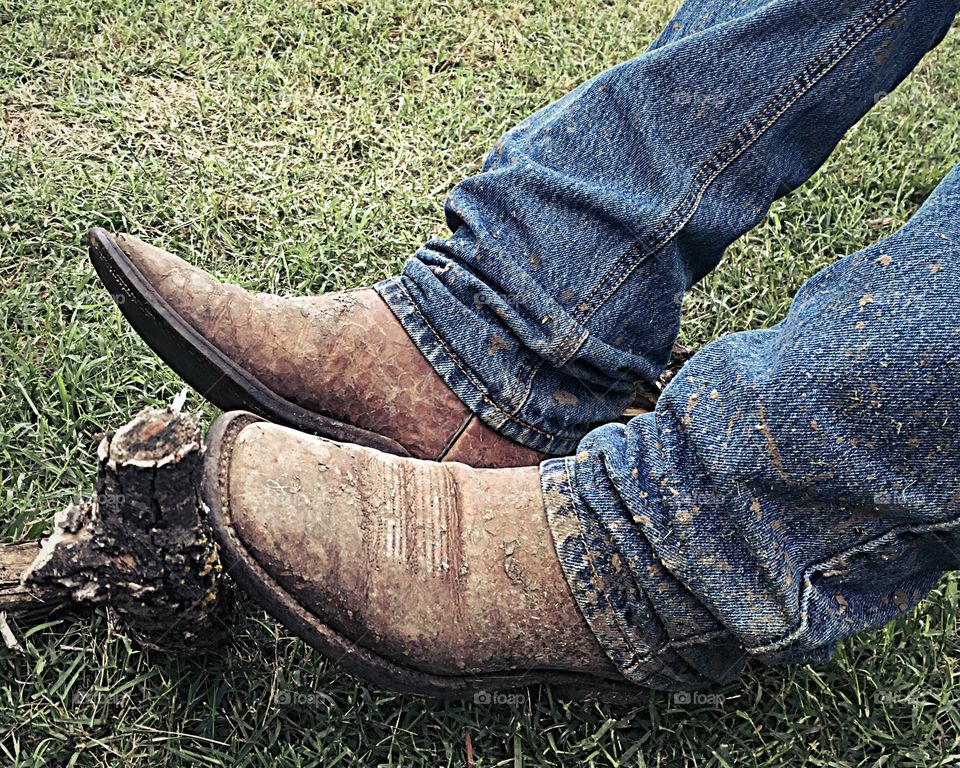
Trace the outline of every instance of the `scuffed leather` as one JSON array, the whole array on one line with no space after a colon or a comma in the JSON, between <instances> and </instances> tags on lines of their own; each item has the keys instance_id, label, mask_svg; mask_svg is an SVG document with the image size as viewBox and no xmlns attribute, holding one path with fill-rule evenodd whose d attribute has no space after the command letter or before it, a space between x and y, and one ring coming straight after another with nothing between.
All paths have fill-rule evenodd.
<instances>
[{"instance_id":1,"label":"scuffed leather","mask_svg":"<svg viewBox=\"0 0 960 768\"><path fill-rule=\"evenodd\" d=\"M470 413L433 370L379 296L371 288L313 297L287 297L247 291L238 286L222 283L178 257L124 233L115 237L118 245L175 311L215 346L277 394L305 408L394 439L418 458L439 459ZM502 437L476 419L468 435L461 436L446 460L491 467L536 464L540 456Z\"/></svg>"},{"instance_id":2,"label":"scuffed leather","mask_svg":"<svg viewBox=\"0 0 960 768\"><path fill-rule=\"evenodd\" d=\"M336 443L264 422L244 426L233 443L223 447L222 466L230 467L220 489L236 535L271 576L324 623L385 658L425 671L449 674L538 669L561 669L617 676L579 612L558 562L547 523L537 468L486 469L401 458L356 445Z\"/></svg>"}]
</instances>

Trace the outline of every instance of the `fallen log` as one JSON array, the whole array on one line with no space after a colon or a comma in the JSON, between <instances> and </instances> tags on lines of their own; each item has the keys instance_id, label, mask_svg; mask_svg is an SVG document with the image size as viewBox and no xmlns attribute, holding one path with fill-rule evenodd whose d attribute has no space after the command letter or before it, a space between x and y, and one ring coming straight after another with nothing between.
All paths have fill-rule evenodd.
<instances>
[{"instance_id":1,"label":"fallen log","mask_svg":"<svg viewBox=\"0 0 960 768\"><path fill-rule=\"evenodd\" d=\"M236 588L223 574L199 489L203 470L203 451L198 418L173 407L165 409L146 408L117 432L104 438L97 449L98 468L94 495L81 503L69 506L55 517L53 533L43 541L12 544L0 547L0 611L19 622L98 605L106 606L111 616L144 645L176 651L198 651L223 645L234 633L242 602Z\"/></svg>"}]
</instances>

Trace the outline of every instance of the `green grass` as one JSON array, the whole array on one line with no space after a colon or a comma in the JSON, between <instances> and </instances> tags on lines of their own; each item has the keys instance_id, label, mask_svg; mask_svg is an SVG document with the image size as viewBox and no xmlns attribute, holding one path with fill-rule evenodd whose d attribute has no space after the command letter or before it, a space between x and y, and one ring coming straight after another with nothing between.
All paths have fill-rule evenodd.
<instances>
[{"instance_id":1,"label":"green grass","mask_svg":"<svg viewBox=\"0 0 960 768\"><path fill-rule=\"evenodd\" d=\"M482 8L462 0L309 0L0 0L0 527L7 541L44 532L56 511L89 486L96 434L121 424L146 403L167 403L182 385L130 331L91 275L81 237L90 224L133 231L245 285L271 291L318 292L361 285L391 273L430 235L442 232L442 197L457 180L473 172L501 131L580 81L642 50L669 16L672 2L489 0ZM659 693L635 709L556 702L547 689L532 689L510 707L424 701L371 688L329 666L264 618L255 617L223 656L187 660L138 649L100 614L90 620L17 630L27 652L0 656L0 766L214 766L464 765L468 733L477 766L653 766L938 766L960 762L960 716L954 667L958 655L956 582L948 578L913 614L885 630L846 643L836 661L819 669L756 670L709 702L686 704ZM897 93L874 110L808 185L777 205L764 224L731 248L725 263L689 298L683 340L698 345L723 332L771 324L781 317L805 276L899 227L960 155L960 38L956 28Z\"/></svg>"}]
</instances>

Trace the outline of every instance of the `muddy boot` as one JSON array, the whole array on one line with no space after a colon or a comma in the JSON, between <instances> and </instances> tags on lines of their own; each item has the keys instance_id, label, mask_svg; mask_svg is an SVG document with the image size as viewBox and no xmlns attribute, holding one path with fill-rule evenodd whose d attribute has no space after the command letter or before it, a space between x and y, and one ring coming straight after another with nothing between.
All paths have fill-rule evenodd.
<instances>
[{"instance_id":1,"label":"muddy boot","mask_svg":"<svg viewBox=\"0 0 960 768\"><path fill-rule=\"evenodd\" d=\"M264 422L251 414L236 412L219 417L208 434L204 491L228 573L277 618L313 646L354 673L386 687L427 695L461 697L476 692L550 681L574 695L598 694L630 688L605 656L578 609L561 570L547 524L537 468L475 469L456 463L443 464L399 457L351 444L340 444Z\"/></svg>"},{"instance_id":2,"label":"muddy boot","mask_svg":"<svg viewBox=\"0 0 960 768\"><path fill-rule=\"evenodd\" d=\"M89 234L91 256L98 273L128 320L159 356L204 397L224 410L242 408L301 430L402 455L491 467L535 465L543 456L497 434L468 410L431 368L382 299L371 288L307 298L291 298L248 292L236 285L223 284L179 258L128 235L113 236L97 228Z\"/></svg>"}]
</instances>

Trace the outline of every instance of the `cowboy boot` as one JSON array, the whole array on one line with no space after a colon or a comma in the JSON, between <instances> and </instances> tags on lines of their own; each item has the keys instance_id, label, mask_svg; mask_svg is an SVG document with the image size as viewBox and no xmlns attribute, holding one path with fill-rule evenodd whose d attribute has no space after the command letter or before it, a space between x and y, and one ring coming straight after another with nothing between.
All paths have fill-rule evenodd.
<instances>
[{"instance_id":1,"label":"cowboy boot","mask_svg":"<svg viewBox=\"0 0 960 768\"><path fill-rule=\"evenodd\" d=\"M223 410L245 409L300 430L401 455L487 467L536 465L543 456L496 433L463 405L430 366L377 293L370 288L296 299L246 291L238 286L220 283L202 270L131 235L112 236L100 228L89 232L90 255L98 274L133 327L169 366L208 400Z\"/></svg>"},{"instance_id":2,"label":"cowboy boot","mask_svg":"<svg viewBox=\"0 0 960 768\"><path fill-rule=\"evenodd\" d=\"M220 416L209 430L203 490L226 572L274 616L315 648L359 676L402 692L453 698L541 682L551 683L570 696L623 697L641 690L626 683L605 655L579 611L560 566L548 527L537 468L477 469L458 463L438 463L395 456L358 445L341 444L262 421L250 413L234 412Z\"/></svg>"}]
</instances>

